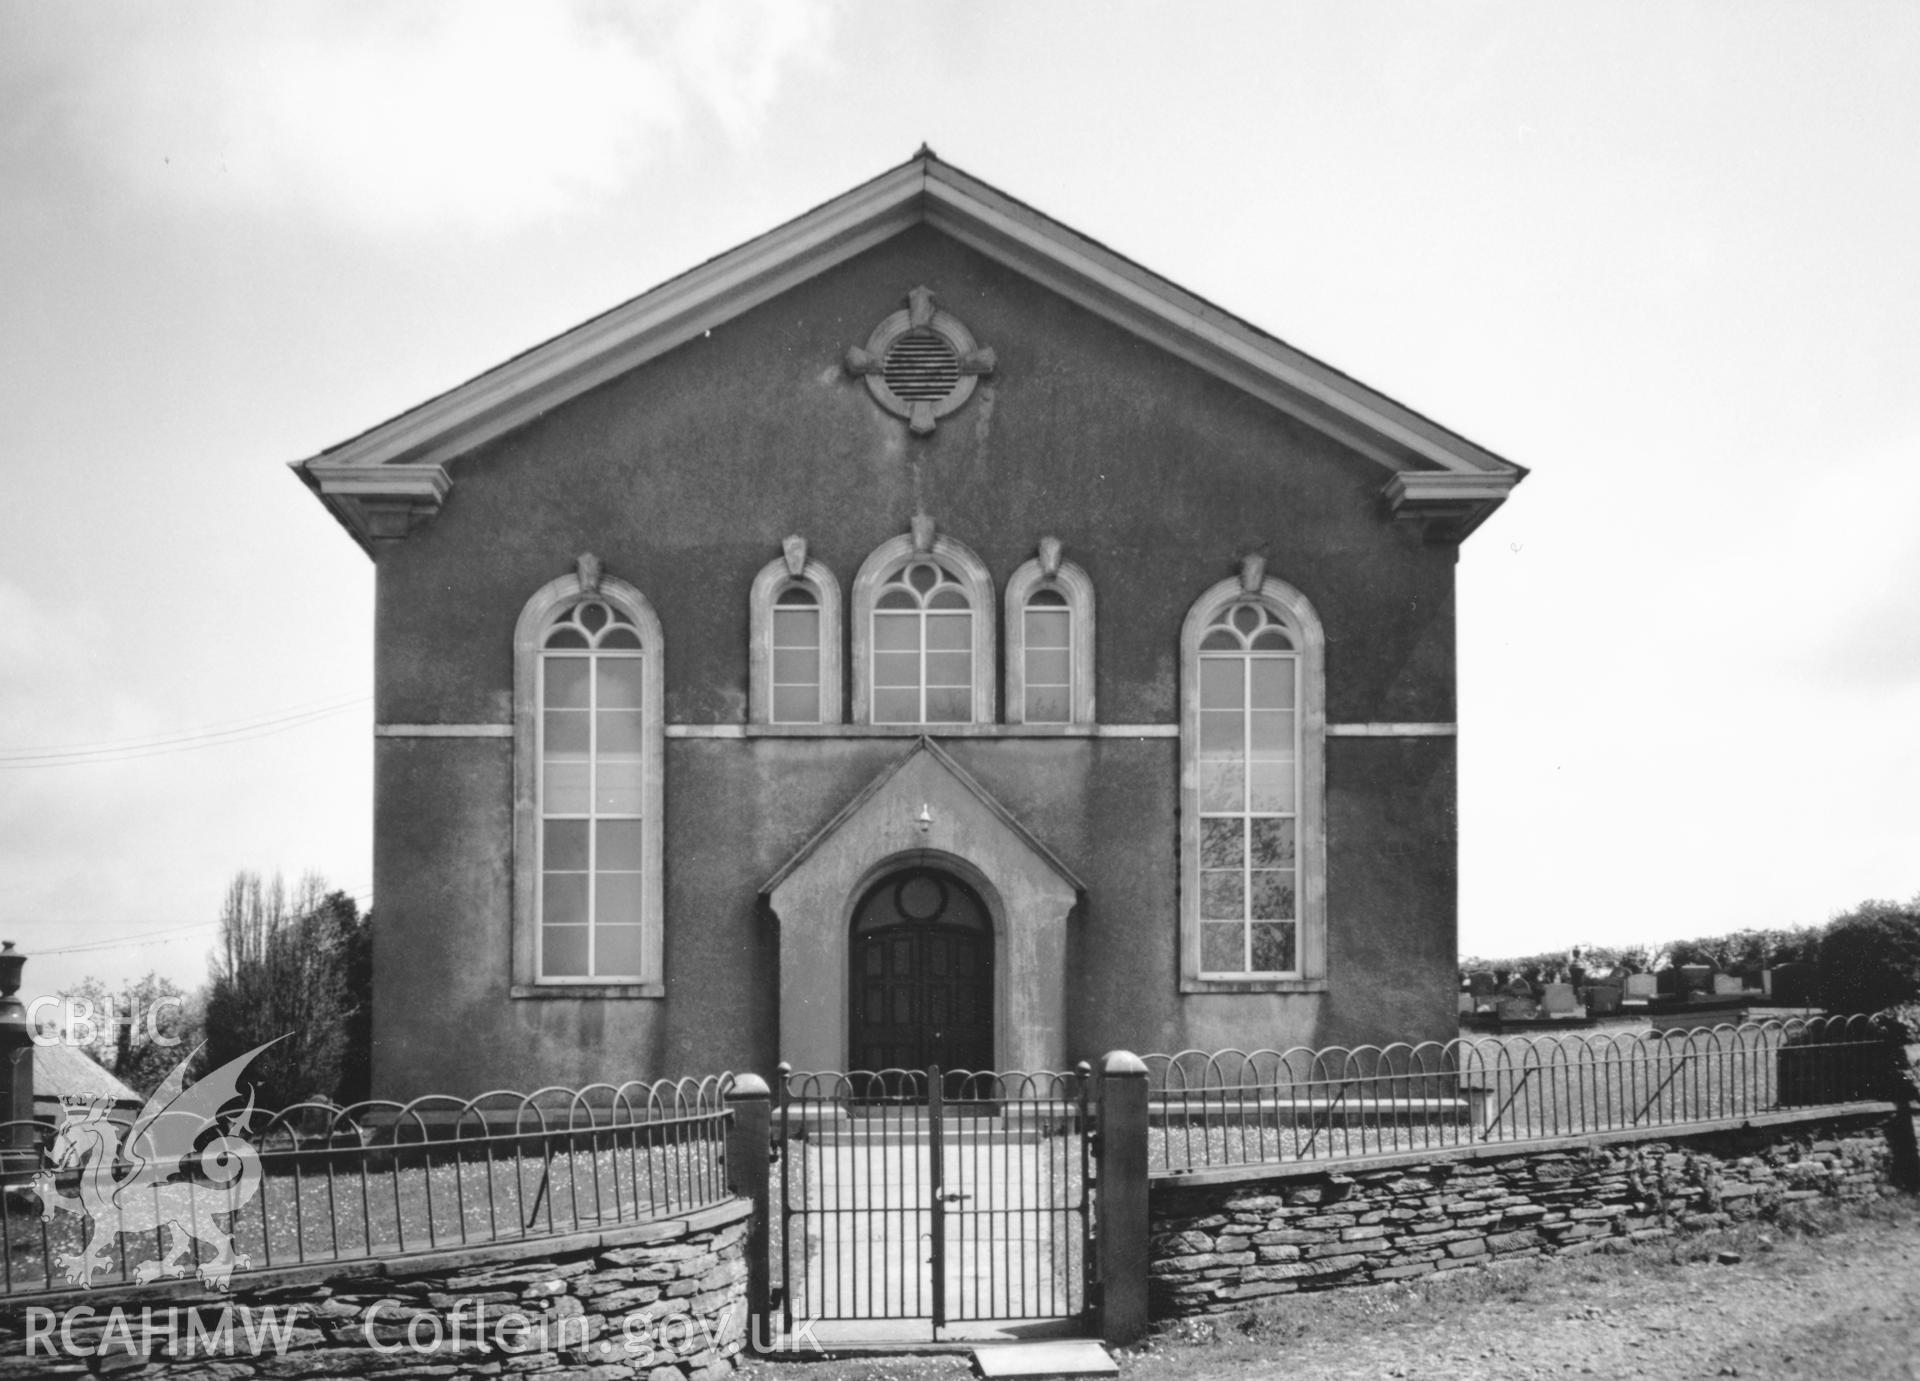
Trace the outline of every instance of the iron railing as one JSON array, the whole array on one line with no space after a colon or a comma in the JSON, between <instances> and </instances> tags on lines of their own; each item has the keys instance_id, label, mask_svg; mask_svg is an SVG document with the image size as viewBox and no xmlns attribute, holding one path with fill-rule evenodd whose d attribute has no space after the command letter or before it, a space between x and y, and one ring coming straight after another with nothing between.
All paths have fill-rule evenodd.
<instances>
[{"instance_id":1,"label":"iron railing","mask_svg":"<svg viewBox=\"0 0 1920 1381\"><path fill-rule=\"evenodd\" d=\"M1075 1318L1084 1312L1089 1209L1089 1068L1072 1072L986 1072L894 1069L868 1072L780 1072L774 1127L782 1152L773 1225L774 1259L790 1328L795 1320L927 1320L935 1330L954 1322Z\"/></svg>"},{"instance_id":2,"label":"iron railing","mask_svg":"<svg viewBox=\"0 0 1920 1381\"><path fill-rule=\"evenodd\" d=\"M1150 1095L1150 1165L1156 1175L1176 1175L1214 1167L1324 1160L1680 1127L1884 1098L1889 1045L1862 1017L1834 1017L1647 1032L1576 1032L1343 1048L1147 1054Z\"/></svg>"},{"instance_id":3,"label":"iron railing","mask_svg":"<svg viewBox=\"0 0 1920 1381\"><path fill-rule=\"evenodd\" d=\"M345 1108L311 1102L286 1109L222 1142L211 1127L169 1184L159 1170L137 1176L124 1144L127 1119L108 1121L98 1109L71 1109L66 1120L0 1123L0 1187L0 1294L69 1289L83 1275L95 1286L182 1275L254 1271L548 1237L679 1214L728 1198L726 1136L732 1115L725 1102L731 1074L698 1079L489 1093L468 1100L430 1095L404 1103L368 1102ZM231 1235L230 1262L220 1240ZM194 1225L180 1234L168 1222Z\"/></svg>"}]
</instances>

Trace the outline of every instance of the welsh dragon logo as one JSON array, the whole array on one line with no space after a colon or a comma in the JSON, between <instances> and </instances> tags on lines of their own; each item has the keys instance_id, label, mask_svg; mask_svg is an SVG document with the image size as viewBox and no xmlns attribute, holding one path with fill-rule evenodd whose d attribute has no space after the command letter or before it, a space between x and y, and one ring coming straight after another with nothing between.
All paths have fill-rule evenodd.
<instances>
[{"instance_id":1,"label":"welsh dragon logo","mask_svg":"<svg viewBox=\"0 0 1920 1381\"><path fill-rule=\"evenodd\" d=\"M91 1229L82 1251L58 1257L69 1282L90 1288L94 1273L107 1265L107 1253L120 1233L150 1234L163 1225L170 1231L167 1255L140 1263L133 1274L137 1284L187 1274L183 1262L198 1241L210 1245L216 1254L197 1268L200 1279L214 1288L228 1289L233 1269L250 1266L250 1258L234 1250L231 1218L259 1192L262 1172L258 1151L239 1135L255 1112L250 1089L246 1106L219 1126L219 1112L239 1097L240 1078L247 1066L274 1042L268 1042L185 1085L185 1071L202 1045L175 1067L142 1108L121 1142L122 1126L108 1119L105 1098L70 1107L49 1151L50 1165L31 1181L43 1203L42 1220L51 1221L60 1210L89 1218ZM79 1195L64 1195L56 1188L56 1173L79 1169ZM214 1222L215 1217L228 1219L226 1230Z\"/></svg>"}]
</instances>

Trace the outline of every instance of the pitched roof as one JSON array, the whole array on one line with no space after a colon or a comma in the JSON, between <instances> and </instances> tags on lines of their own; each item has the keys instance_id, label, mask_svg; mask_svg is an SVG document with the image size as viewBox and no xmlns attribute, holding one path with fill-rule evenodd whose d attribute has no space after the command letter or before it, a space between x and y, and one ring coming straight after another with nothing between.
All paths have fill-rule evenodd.
<instances>
[{"instance_id":1,"label":"pitched roof","mask_svg":"<svg viewBox=\"0 0 1920 1381\"><path fill-rule=\"evenodd\" d=\"M919 224L929 225L1120 326L1316 427L1381 465L1390 478L1382 496L1393 511L1442 522L1446 537L1460 538L1496 507L1527 471L934 156L924 147L912 159L768 232L656 287L294 467L363 544L399 536L436 510L453 483L445 467L464 453Z\"/></svg>"},{"instance_id":2,"label":"pitched roof","mask_svg":"<svg viewBox=\"0 0 1920 1381\"><path fill-rule=\"evenodd\" d=\"M63 1098L81 1098L106 1097L116 1102L138 1106L143 1101L141 1095L95 1061L81 1049L58 1042L35 1046L33 1053L33 1091L36 1102L58 1103Z\"/></svg>"}]
</instances>

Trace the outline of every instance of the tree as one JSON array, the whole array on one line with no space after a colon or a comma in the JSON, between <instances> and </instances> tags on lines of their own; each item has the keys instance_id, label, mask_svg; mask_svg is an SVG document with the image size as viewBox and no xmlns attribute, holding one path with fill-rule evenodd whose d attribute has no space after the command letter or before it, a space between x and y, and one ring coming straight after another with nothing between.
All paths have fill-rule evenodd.
<instances>
[{"instance_id":1,"label":"tree","mask_svg":"<svg viewBox=\"0 0 1920 1381\"><path fill-rule=\"evenodd\" d=\"M1777 966L1785 963L1811 960L1818 948L1820 933L1817 927L1807 926L1787 929L1741 930L1721 935L1673 942L1667 957L1669 965L1706 964L1720 971L1731 972Z\"/></svg>"},{"instance_id":2,"label":"tree","mask_svg":"<svg viewBox=\"0 0 1920 1381\"><path fill-rule=\"evenodd\" d=\"M117 992L110 992L102 979L89 975L73 987L62 991L63 1014L75 1019L67 1035L88 1034L91 1038L78 1044L93 1059L142 1096L150 1094L179 1063L191 1054L201 1039L201 999L151 971L141 979L124 981Z\"/></svg>"},{"instance_id":3,"label":"tree","mask_svg":"<svg viewBox=\"0 0 1920 1381\"><path fill-rule=\"evenodd\" d=\"M320 1098L339 1099L364 1087L365 1047L361 1014L368 997L369 962L363 958L367 927L353 899L312 875L304 877L291 898L279 876L264 882L258 874L243 871L232 879L224 903L206 1003L207 1063L210 1068L273 1041L248 1070L261 1106L275 1108Z\"/></svg>"},{"instance_id":4,"label":"tree","mask_svg":"<svg viewBox=\"0 0 1920 1381\"><path fill-rule=\"evenodd\" d=\"M354 1005L348 1020L340 1081L334 1097L337 1102L351 1105L371 1098L373 934L372 912L357 916L350 911L346 915L347 926L343 935L345 981Z\"/></svg>"},{"instance_id":5,"label":"tree","mask_svg":"<svg viewBox=\"0 0 1920 1381\"><path fill-rule=\"evenodd\" d=\"M1819 944L1817 962L1820 1001L1829 1011L1840 1014L1869 1013L1920 998L1920 895L1903 905L1889 901L1867 901L1830 922Z\"/></svg>"}]
</instances>

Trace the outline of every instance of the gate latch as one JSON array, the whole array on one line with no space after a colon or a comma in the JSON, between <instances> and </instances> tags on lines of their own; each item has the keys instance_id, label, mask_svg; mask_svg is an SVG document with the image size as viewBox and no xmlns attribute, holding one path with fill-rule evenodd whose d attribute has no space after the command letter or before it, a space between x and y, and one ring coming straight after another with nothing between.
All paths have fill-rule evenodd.
<instances>
[{"instance_id":1,"label":"gate latch","mask_svg":"<svg viewBox=\"0 0 1920 1381\"><path fill-rule=\"evenodd\" d=\"M938 1196L942 1202L953 1203L970 1200L971 1195L963 1193L955 1193L943 1194Z\"/></svg>"}]
</instances>

